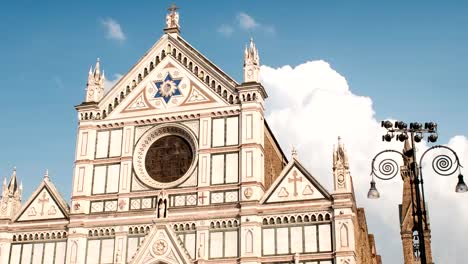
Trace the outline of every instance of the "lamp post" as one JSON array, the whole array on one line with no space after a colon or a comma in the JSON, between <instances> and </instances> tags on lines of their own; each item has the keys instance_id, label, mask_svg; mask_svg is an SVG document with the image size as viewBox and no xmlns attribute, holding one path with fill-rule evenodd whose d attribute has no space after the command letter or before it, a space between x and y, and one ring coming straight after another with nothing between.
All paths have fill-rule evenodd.
<instances>
[{"instance_id":1,"label":"lamp post","mask_svg":"<svg viewBox=\"0 0 468 264\"><path fill-rule=\"evenodd\" d=\"M456 193L463 193L468 191L468 187L463 180L460 161L455 151L446 146L438 145L433 146L428 149L422 154L418 163L417 161L415 143L421 142L425 134L428 135L427 140L432 143L436 142L438 137L437 132L437 124L433 122L425 123L424 128L420 122L410 123L409 129L406 123L399 121L393 123L390 121L382 121L382 126L387 130L386 134L381 137L383 141L389 142L393 139L408 143L403 152L389 149L380 152L373 158L371 166L371 177L370 188L368 194L368 199L378 199L380 195L376 187L375 177L381 180L391 180L399 173L399 166L395 159L391 158L385 158L383 155L395 154L402 157L404 162L408 169L410 178L413 220L413 253L415 258L421 260L421 264L428 264L426 260L426 252L424 231L427 230L427 225L425 205L424 183L422 171L422 163L428 152L439 150L447 153L438 153L432 160L432 168L437 175L445 176L449 176L458 171L458 182L455 188Z\"/></svg>"}]
</instances>

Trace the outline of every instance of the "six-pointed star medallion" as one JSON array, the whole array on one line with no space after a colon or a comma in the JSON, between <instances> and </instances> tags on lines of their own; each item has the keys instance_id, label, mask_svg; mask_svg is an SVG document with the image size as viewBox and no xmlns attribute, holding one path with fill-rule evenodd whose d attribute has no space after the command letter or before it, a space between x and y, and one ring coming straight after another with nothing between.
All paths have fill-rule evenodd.
<instances>
[{"instance_id":1,"label":"six-pointed star medallion","mask_svg":"<svg viewBox=\"0 0 468 264\"><path fill-rule=\"evenodd\" d=\"M182 95L180 91L178 86L180 83L182 79L181 78L177 79L172 78L172 76L168 73L164 80L155 82L155 84L158 90L154 97L157 98L161 98L165 101L166 105L171 99L174 96Z\"/></svg>"}]
</instances>

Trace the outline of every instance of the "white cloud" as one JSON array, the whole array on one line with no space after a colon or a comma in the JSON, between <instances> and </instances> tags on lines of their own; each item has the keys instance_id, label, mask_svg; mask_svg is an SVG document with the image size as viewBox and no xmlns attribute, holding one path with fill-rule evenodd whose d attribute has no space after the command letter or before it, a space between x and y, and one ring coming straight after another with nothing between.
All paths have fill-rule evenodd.
<instances>
[{"instance_id":1,"label":"white cloud","mask_svg":"<svg viewBox=\"0 0 468 264\"><path fill-rule=\"evenodd\" d=\"M243 29L248 30L252 30L258 27L259 25L255 20L254 18L243 12L240 12L237 17L239 24L239 26Z\"/></svg>"},{"instance_id":2,"label":"white cloud","mask_svg":"<svg viewBox=\"0 0 468 264\"><path fill-rule=\"evenodd\" d=\"M227 37L231 36L234 30L233 27L225 24L223 24L217 29L218 33L219 33Z\"/></svg>"},{"instance_id":3,"label":"white cloud","mask_svg":"<svg viewBox=\"0 0 468 264\"><path fill-rule=\"evenodd\" d=\"M391 148L402 150L401 142L385 143L381 141L382 130L375 116L372 100L368 97L356 95L351 91L345 78L333 69L326 61L312 61L294 67L286 66L274 69L263 65L261 71L262 83L269 94L267 101L267 119L282 146L290 150L291 146L296 146L299 151L299 158L319 181L332 190L332 148L340 135L348 151L358 206L365 207L370 231L376 235L377 248L385 263L402 263L402 248L400 240L398 205L401 201L402 191L402 183L398 175L393 181L384 182L378 181L377 186L381 194L381 200L370 200L366 199L370 178L370 164L373 156L381 150ZM456 176L442 177L425 173L426 200L429 204L432 233L432 247L436 263L463 263L467 256L468 248L464 242L468 227L465 223L468 219L468 207L465 202L468 194L454 194L454 187L457 181ZM468 138L461 136L451 138L448 145L457 151L461 159L468 167ZM428 147L424 143L420 143L420 153ZM430 164L423 167L424 172L431 169Z\"/></svg>"},{"instance_id":4,"label":"white cloud","mask_svg":"<svg viewBox=\"0 0 468 264\"><path fill-rule=\"evenodd\" d=\"M121 42L127 39L119 23L115 20L111 18L106 18L101 21L102 25L105 27L106 31L106 38L116 40Z\"/></svg>"},{"instance_id":5,"label":"white cloud","mask_svg":"<svg viewBox=\"0 0 468 264\"><path fill-rule=\"evenodd\" d=\"M235 28L238 28L245 31L249 31L251 33L254 31L261 32L272 35L276 34L276 28L272 25L268 25L260 23L253 17L248 14L244 12L239 12L236 17L236 25L223 24L216 30L221 34L225 36L231 36Z\"/></svg>"},{"instance_id":6,"label":"white cloud","mask_svg":"<svg viewBox=\"0 0 468 264\"><path fill-rule=\"evenodd\" d=\"M114 78L112 80L108 80L107 77L104 82L104 91L106 92L110 90L123 76L122 74L118 74L118 73L113 75Z\"/></svg>"}]
</instances>

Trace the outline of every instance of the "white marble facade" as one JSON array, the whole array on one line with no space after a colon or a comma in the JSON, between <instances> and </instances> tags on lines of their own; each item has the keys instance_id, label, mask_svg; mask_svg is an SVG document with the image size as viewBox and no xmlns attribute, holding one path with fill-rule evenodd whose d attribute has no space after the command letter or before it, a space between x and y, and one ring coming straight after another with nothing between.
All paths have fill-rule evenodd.
<instances>
[{"instance_id":1,"label":"white marble facade","mask_svg":"<svg viewBox=\"0 0 468 264\"><path fill-rule=\"evenodd\" d=\"M29 200L20 206L14 207L15 192L19 187L5 185L2 201L11 212L0 216L0 263L65 263L70 264L115 263L303 263L311 264L356 263L354 237L352 187L347 165L335 159L336 173L330 172L330 181L335 178L335 190L329 192L299 162L297 155L285 157L264 120L264 102L268 95L258 80L259 62L258 51L252 41L245 51L245 79L243 83L237 83L201 54L180 36L177 13L174 8L168 15L168 21L174 20L177 14L177 23L172 23L157 42L110 91L102 95L103 78L99 61L89 73L86 101L77 107L79 122L77 137L75 166L72 181L72 196L69 205L61 196L47 175ZM187 151L191 153L190 160L155 160L156 167L174 163L185 167L177 179L155 178L147 164L151 146L170 136L177 137L186 143ZM272 183L267 183L265 178L273 166L279 166L283 170L272 177ZM348 162L340 142L335 154ZM348 262L337 261L345 258Z\"/></svg>"}]
</instances>

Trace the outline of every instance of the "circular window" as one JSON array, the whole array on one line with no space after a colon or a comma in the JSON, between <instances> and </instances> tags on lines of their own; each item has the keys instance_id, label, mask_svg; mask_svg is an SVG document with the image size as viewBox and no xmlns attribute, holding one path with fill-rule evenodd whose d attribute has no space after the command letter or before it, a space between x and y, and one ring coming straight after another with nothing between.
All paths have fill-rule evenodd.
<instances>
[{"instance_id":1,"label":"circular window","mask_svg":"<svg viewBox=\"0 0 468 264\"><path fill-rule=\"evenodd\" d=\"M192 163L193 157L193 153L191 147L187 141L179 136L170 135L161 138L154 142L149 148L145 158L145 168L150 177L156 181L163 183L168 183L173 182L181 178L189 169Z\"/></svg>"},{"instance_id":2,"label":"circular window","mask_svg":"<svg viewBox=\"0 0 468 264\"><path fill-rule=\"evenodd\" d=\"M196 169L197 163L197 156L196 137L190 129L183 125L179 124L166 124L151 128L140 138L135 146L133 158L134 170L137 177L145 184L150 187L164 189L174 187L184 182L191 176Z\"/></svg>"}]
</instances>

